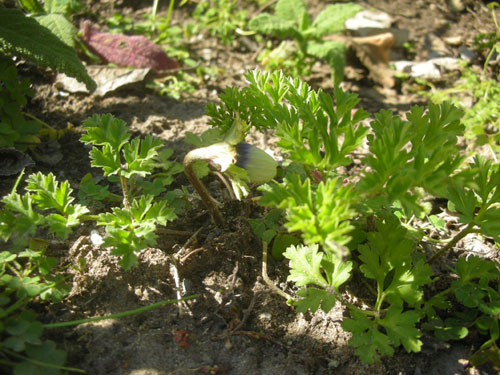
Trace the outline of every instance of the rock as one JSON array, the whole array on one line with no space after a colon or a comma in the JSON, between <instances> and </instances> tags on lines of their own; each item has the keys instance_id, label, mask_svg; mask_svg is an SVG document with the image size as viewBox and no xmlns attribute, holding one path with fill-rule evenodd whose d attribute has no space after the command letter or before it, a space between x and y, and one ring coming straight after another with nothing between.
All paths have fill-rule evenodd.
<instances>
[{"instance_id":1,"label":"rock","mask_svg":"<svg viewBox=\"0 0 500 375\"><path fill-rule=\"evenodd\" d=\"M442 77L443 72L448 71L456 70L460 69L459 59L448 57L439 57L422 62L400 61L393 62L396 71L409 74L411 77L423 79L431 81L439 81Z\"/></svg>"},{"instance_id":2,"label":"rock","mask_svg":"<svg viewBox=\"0 0 500 375\"><path fill-rule=\"evenodd\" d=\"M391 17L387 13L366 10L359 12L353 17L347 20L344 25L347 31L356 32L360 34L364 33L366 29L377 29L377 30L390 28L392 21Z\"/></svg>"},{"instance_id":3,"label":"rock","mask_svg":"<svg viewBox=\"0 0 500 375\"><path fill-rule=\"evenodd\" d=\"M458 45L462 44L462 37L458 35L456 36L452 36L443 38L444 42L449 45L452 46L460 46Z\"/></svg>"},{"instance_id":4,"label":"rock","mask_svg":"<svg viewBox=\"0 0 500 375\"><path fill-rule=\"evenodd\" d=\"M428 51L427 57L430 59L439 57L452 56L451 50L450 50L442 39L434 34L428 34L425 39L425 47Z\"/></svg>"},{"instance_id":5,"label":"rock","mask_svg":"<svg viewBox=\"0 0 500 375\"><path fill-rule=\"evenodd\" d=\"M366 10L358 13L353 18L349 19L345 22L345 27L350 35L358 37L367 37L387 33L392 33L394 40L394 45L400 47L409 40L409 30L399 29L391 27L392 21L391 17L385 13Z\"/></svg>"},{"instance_id":6,"label":"rock","mask_svg":"<svg viewBox=\"0 0 500 375\"><path fill-rule=\"evenodd\" d=\"M17 174L22 171L25 167L32 166L35 164L30 156L14 148L0 148L0 160L2 161L0 164L0 176L8 176Z\"/></svg>"},{"instance_id":7,"label":"rock","mask_svg":"<svg viewBox=\"0 0 500 375\"><path fill-rule=\"evenodd\" d=\"M462 46L459 51L460 58L469 62L472 62L476 60L477 58L478 57L476 53L467 47L466 46Z\"/></svg>"},{"instance_id":8,"label":"rock","mask_svg":"<svg viewBox=\"0 0 500 375\"><path fill-rule=\"evenodd\" d=\"M355 51L356 55L363 65L368 68L370 78L385 87L394 87L393 71L388 66L390 49L394 43L394 36L390 33L375 35L375 36L352 38L351 46Z\"/></svg>"},{"instance_id":9,"label":"rock","mask_svg":"<svg viewBox=\"0 0 500 375\"><path fill-rule=\"evenodd\" d=\"M431 61L430 60L423 62L414 64L410 66L410 76L417 78L424 79L432 81L436 81L440 79L442 75L440 69Z\"/></svg>"}]
</instances>

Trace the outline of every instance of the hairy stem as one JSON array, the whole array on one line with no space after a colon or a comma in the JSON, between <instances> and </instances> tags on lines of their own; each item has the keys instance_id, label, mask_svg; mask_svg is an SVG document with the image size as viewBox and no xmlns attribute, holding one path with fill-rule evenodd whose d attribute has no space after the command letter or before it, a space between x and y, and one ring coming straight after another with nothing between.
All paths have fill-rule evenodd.
<instances>
[{"instance_id":1,"label":"hairy stem","mask_svg":"<svg viewBox=\"0 0 500 375\"><path fill-rule=\"evenodd\" d=\"M471 222L460 232L446 245L440 250L437 252L430 258L428 262L429 264L435 261L440 257L446 253L452 248L463 238L468 234L472 232L475 224Z\"/></svg>"},{"instance_id":2,"label":"hairy stem","mask_svg":"<svg viewBox=\"0 0 500 375\"><path fill-rule=\"evenodd\" d=\"M130 210L130 200L128 188L127 183L127 178L123 177L120 173L120 183L122 188L123 196L123 203L124 207L126 210Z\"/></svg>"},{"instance_id":3,"label":"hairy stem","mask_svg":"<svg viewBox=\"0 0 500 375\"><path fill-rule=\"evenodd\" d=\"M268 251L267 253L268 243L264 241L262 243L262 276L267 285L275 292L289 301L292 301L293 299L291 296L276 286L269 278L267 272L267 257Z\"/></svg>"},{"instance_id":4,"label":"hairy stem","mask_svg":"<svg viewBox=\"0 0 500 375\"><path fill-rule=\"evenodd\" d=\"M184 160L184 167L185 173L188 179L192 185L203 201L205 205L209 211L214 221L217 225L221 227L225 226L225 223L223 217L218 208L215 201L205 188L201 182L196 175L194 168L194 162L198 160L204 160L195 153L193 152L198 150L193 150L187 154Z\"/></svg>"}]
</instances>

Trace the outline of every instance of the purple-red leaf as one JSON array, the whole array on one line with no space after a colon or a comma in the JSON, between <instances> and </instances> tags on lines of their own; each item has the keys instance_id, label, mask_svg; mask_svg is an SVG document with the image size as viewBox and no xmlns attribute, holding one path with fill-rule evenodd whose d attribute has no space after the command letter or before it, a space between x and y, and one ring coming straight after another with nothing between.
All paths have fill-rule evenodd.
<instances>
[{"instance_id":1,"label":"purple-red leaf","mask_svg":"<svg viewBox=\"0 0 500 375\"><path fill-rule=\"evenodd\" d=\"M95 54L101 59L103 63L112 63L121 67L150 68L156 71L163 71L178 68L177 62L173 59L169 58L159 45L155 44L143 36L131 36L101 32L87 20L83 22L82 32L82 36L90 51Z\"/></svg>"}]
</instances>

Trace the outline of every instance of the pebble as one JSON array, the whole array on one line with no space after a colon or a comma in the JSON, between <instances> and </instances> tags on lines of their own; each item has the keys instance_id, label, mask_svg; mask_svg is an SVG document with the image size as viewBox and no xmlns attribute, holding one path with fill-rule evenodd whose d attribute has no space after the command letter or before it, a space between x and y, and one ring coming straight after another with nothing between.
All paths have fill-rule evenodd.
<instances>
[{"instance_id":1,"label":"pebble","mask_svg":"<svg viewBox=\"0 0 500 375\"><path fill-rule=\"evenodd\" d=\"M416 78L424 79L432 81L437 81L441 79L444 71L450 71L460 69L459 59L448 57L440 57L432 59L423 62L399 61L394 62L395 69L399 72L404 72L410 75L411 77Z\"/></svg>"},{"instance_id":2,"label":"pebble","mask_svg":"<svg viewBox=\"0 0 500 375\"><path fill-rule=\"evenodd\" d=\"M385 29L390 28L392 22L391 18L387 13L365 10L360 12L359 12L353 17L349 19L345 22L345 26L346 30L361 33L363 33L362 29ZM360 36L366 36L365 34Z\"/></svg>"}]
</instances>

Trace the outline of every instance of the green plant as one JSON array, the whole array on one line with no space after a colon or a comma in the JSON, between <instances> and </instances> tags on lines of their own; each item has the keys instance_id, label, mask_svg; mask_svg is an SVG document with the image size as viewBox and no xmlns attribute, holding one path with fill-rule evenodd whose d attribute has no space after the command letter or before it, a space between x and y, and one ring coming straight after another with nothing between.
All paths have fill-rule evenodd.
<instances>
[{"instance_id":1,"label":"green plant","mask_svg":"<svg viewBox=\"0 0 500 375\"><path fill-rule=\"evenodd\" d=\"M67 353L56 348L55 342L42 339L44 329L64 326L140 313L176 301L163 301L153 305L111 316L86 319L82 321L58 323L43 325L27 306L41 300L58 304L67 294L69 290L63 270L58 265L58 260L45 254L51 242L44 238L53 237L66 241L82 221L95 221L97 225L105 226L107 235L102 246L113 248L113 254L121 257L120 263L125 270L136 264L135 252L155 244L157 227L175 218L176 205L170 202L179 201L176 191L165 192L165 187L173 182L173 176L183 170L181 165L170 160L171 150L163 149L160 141L150 136L132 139L124 122L110 115L96 116L86 120L83 126L87 133L82 136L82 141L93 146L90 152L93 166L101 167L111 181L116 175L122 189L122 196L108 192L108 186L97 185L90 174L82 179L79 195L81 202L93 202L93 208L101 208L110 203L123 202L123 207L119 205L97 215L91 215L89 208L75 201L68 181L59 182L52 173L45 175L40 172L27 177L24 196L16 191L23 175L21 174L11 193L1 198L0 223L0 239L3 243L0 256L0 370L11 366L15 374L58 374L62 371L83 372L78 369L63 367Z\"/></svg>"},{"instance_id":2,"label":"green plant","mask_svg":"<svg viewBox=\"0 0 500 375\"><path fill-rule=\"evenodd\" d=\"M29 146L40 142L38 135L41 126L37 121L26 120L22 110L27 103L27 97L31 97L33 93L31 89L29 80L25 79L19 81L16 67L10 59L1 56L0 61L0 147L15 147L21 150L25 150Z\"/></svg>"},{"instance_id":3,"label":"green plant","mask_svg":"<svg viewBox=\"0 0 500 375\"><path fill-rule=\"evenodd\" d=\"M22 8L41 25L48 29L62 41L69 46L73 48L76 46L75 42L77 38L77 30L70 21L69 19L72 14L83 8L83 6L79 1L73 0L64 0L46 1L42 4L36 0L20 0L19 2Z\"/></svg>"},{"instance_id":4,"label":"green plant","mask_svg":"<svg viewBox=\"0 0 500 375\"><path fill-rule=\"evenodd\" d=\"M196 34L206 28L212 36L216 36L223 44L228 45L234 42L239 32L246 27L247 10L237 10L236 7L237 0L212 0L210 1L202 1L198 3L192 15L193 19L198 22L192 26L191 32Z\"/></svg>"},{"instance_id":5,"label":"green plant","mask_svg":"<svg viewBox=\"0 0 500 375\"><path fill-rule=\"evenodd\" d=\"M269 49L262 54L260 58L264 67L268 69L287 69L287 73L295 76L299 75L303 76L309 74L313 64L318 59L324 60L333 70L334 81L339 84L342 80L345 62L345 53L346 47L343 42L326 41L321 38L329 34L336 34L342 31L344 22L363 8L353 3L337 4L331 5L324 9L315 19L311 20L304 0L279 0L276 5L274 14L262 13L251 19L249 23L250 29L259 33L271 35L280 39L292 38L293 42L284 40L276 49L269 51Z\"/></svg>"},{"instance_id":6,"label":"green plant","mask_svg":"<svg viewBox=\"0 0 500 375\"><path fill-rule=\"evenodd\" d=\"M475 36L474 44L479 53L485 53L484 63L482 71L469 67L464 63L460 79L452 88L441 90L434 90L430 93L424 93L432 102L440 103L446 100L450 101L464 111L463 123L466 129L465 133L466 139L473 139L475 146L488 145L494 154L499 150L500 138L500 110L497 104L500 99L500 87L498 83L499 71L489 73L489 63L494 53L500 53L500 28L496 20L495 9L499 5L493 2L487 5L491 12L492 18L496 31L489 33L481 33ZM469 101L471 101L471 105L463 105Z\"/></svg>"},{"instance_id":7,"label":"green plant","mask_svg":"<svg viewBox=\"0 0 500 375\"><path fill-rule=\"evenodd\" d=\"M171 164L154 182L144 181L145 177L151 175L159 161L167 162L168 155L158 153L162 145L160 140L148 135L144 139L136 138L130 139L127 124L111 115L100 116L96 115L84 121L83 126L87 133L81 136L82 142L93 146L90 152L91 166L103 168L104 176L111 178L116 177L120 184L123 197L123 207L113 207L112 212L100 213L96 219L98 225L104 226L108 235L104 241L104 246L113 248L113 254L121 257L120 263L126 270L137 263L135 252L155 244L157 235L155 233L157 225L163 225L176 218L175 210L169 204L172 196L158 197L164 190L164 186L172 182L171 175L182 171Z\"/></svg>"},{"instance_id":8,"label":"green plant","mask_svg":"<svg viewBox=\"0 0 500 375\"><path fill-rule=\"evenodd\" d=\"M43 325L37 319L34 311L27 309L27 304L38 299L59 303L67 294L69 289L65 282L65 278L58 270L56 258L50 257L45 254L49 241L35 237L45 230L61 239L66 239L72 227L78 225L83 215L88 212L85 207L73 203L72 192L67 181L60 184L52 174L45 176L39 173L30 176L27 180L26 192L23 196L15 191L21 179L21 175L11 193L1 199L3 208L0 212L0 239L9 245L9 250L0 252L0 351L2 355L0 367L7 366L13 367L16 374L27 374L44 373L57 374L62 370L77 370L63 367L66 356L65 352L57 349L54 342L42 339Z\"/></svg>"},{"instance_id":9,"label":"green plant","mask_svg":"<svg viewBox=\"0 0 500 375\"><path fill-rule=\"evenodd\" d=\"M16 67L12 59L14 57L31 60L41 67L49 67L74 77L83 82L92 90L96 87L95 82L90 78L72 46L75 32L70 23L59 13L41 15L39 19L40 24L34 19L26 16L19 10L6 8L0 4L0 51L4 56L0 56L0 121L1 125L0 134L0 147L10 146L23 150L30 146L40 142L40 131L43 126L49 129L49 134L56 132L47 124L22 111L32 93L29 87L31 83L26 79L18 80ZM46 11L58 11L58 3L62 6L62 2L45 2ZM30 10L41 7L37 2L24 1L22 5L31 6ZM42 24L48 26L58 32L58 37Z\"/></svg>"},{"instance_id":10,"label":"green plant","mask_svg":"<svg viewBox=\"0 0 500 375\"><path fill-rule=\"evenodd\" d=\"M500 88L498 84L498 79L492 78L488 78L472 67L464 67L459 83L452 88L441 90L434 90L429 93L424 93L433 103L440 103L446 100L461 108L465 112L462 121L466 129L465 133L465 137L473 141L476 146L487 145L491 148L493 153L497 152L500 141L500 111L497 104L500 99ZM462 105L467 98L471 99L473 105L469 106Z\"/></svg>"},{"instance_id":11,"label":"green plant","mask_svg":"<svg viewBox=\"0 0 500 375\"><path fill-rule=\"evenodd\" d=\"M403 119L384 110L376 114L368 127L364 122L368 114L357 107L359 99L337 87L332 97L321 90L315 91L299 79L290 78L279 72L250 71L246 76L249 86L241 88L228 88L221 96L221 104L206 107L213 125L230 137L235 116L248 126L243 127L243 137L251 126L259 130L272 129L278 138L277 144L286 157L279 178L258 188L263 192L259 204L282 212L282 217L265 218L262 226L251 223L266 244L276 240L281 221L290 234L301 238L301 243L292 243L283 254L290 264L289 280L298 286L297 297L290 300L299 312L321 309L328 311L339 301L349 309L350 318L343 321L342 326L353 334L350 343L364 362L370 363L402 346L409 352L420 352L423 327L432 331L441 339L447 339L438 317L453 313L449 310L454 297L477 315L466 321L460 316L458 325L476 327L491 336L474 358L498 364L498 302L499 264L492 261L461 258L452 272L458 275L460 281L452 282L447 292L433 295L430 287L437 278L430 266L453 248L466 234L479 233L499 244L500 222L500 177L499 166L476 156L472 163L465 165L457 140L463 133L462 112L449 103L412 108ZM427 257L421 245L426 238L426 231L410 224L415 221L428 221L428 227L440 224L429 215L429 207L425 201L431 197L447 198L450 210L457 212L457 220L465 227ZM343 167L353 165L353 159L363 143L368 147L361 158L361 167L348 175ZM344 294L345 289L363 298L363 307L348 301ZM453 338L462 338L466 332L460 329ZM360 280L364 290L357 290Z\"/></svg>"},{"instance_id":12,"label":"green plant","mask_svg":"<svg viewBox=\"0 0 500 375\"><path fill-rule=\"evenodd\" d=\"M41 26L37 21L32 18L27 17L19 10L6 8L0 4L0 52L10 56L15 56L33 61L40 67L48 67L73 77L86 84L90 90L94 90L96 86L95 82L88 76L85 68L76 54L74 49L61 41L58 37L45 27ZM24 30L20 34L19 30Z\"/></svg>"}]
</instances>

